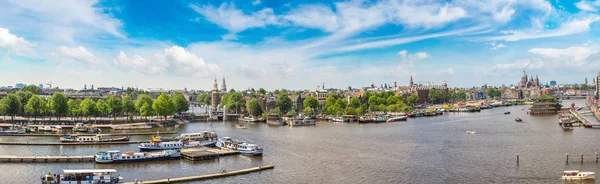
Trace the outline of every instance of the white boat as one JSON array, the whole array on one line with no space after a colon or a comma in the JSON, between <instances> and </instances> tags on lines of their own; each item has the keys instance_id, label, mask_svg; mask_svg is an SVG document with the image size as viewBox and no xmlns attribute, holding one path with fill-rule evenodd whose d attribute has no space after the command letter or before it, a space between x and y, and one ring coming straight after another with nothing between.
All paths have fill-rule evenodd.
<instances>
[{"instance_id":1,"label":"white boat","mask_svg":"<svg viewBox=\"0 0 600 184\"><path fill-rule=\"evenodd\" d=\"M218 134L215 132L202 131L198 133L184 133L179 136L180 139L188 140L190 139L194 140L199 139L218 138Z\"/></svg>"},{"instance_id":2,"label":"white boat","mask_svg":"<svg viewBox=\"0 0 600 184\"><path fill-rule=\"evenodd\" d=\"M88 183L105 183L110 184L117 183L124 178L120 176L113 176L117 171L114 169L85 169L69 170L65 169L62 174L56 175L58 176L53 175L49 172L45 175L41 177L41 184L65 184Z\"/></svg>"},{"instance_id":3,"label":"white boat","mask_svg":"<svg viewBox=\"0 0 600 184\"><path fill-rule=\"evenodd\" d=\"M306 118L300 119L292 119L288 120L288 125L291 126L304 126L315 125L315 120L307 117Z\"/></svg>"},{"instance_id":4,"label":"white boat","mask_svg":"<svg viewBox=\"0 0 600 184\"><path fill-rule=\"evenodd\" d=\"M407 116L397 116L399 117L395 117L387 119L386 122L402 121L406 121L407 120Z\"/></svg>"},{"instance_id":5,"label":"white boat","mask_svg":"<svg viewBox=\"0 0 600 184\"><path fill-rule=\"evenodd\" d=\"M249 122L256 122L259 120L253 117L244 117L239 119L240 121Z\"/></svg>"},{"instance_id":6,"label":"white boat","mask_svg":"<svg viewBox=\"0 0 600 184\"><path fill-rule=\"evenodd\" d=\"M152 126L150 125L116 125L111 127L116 130L128 130L145 129L152 129Z\"/></svg>"},{"instance_id":7,"label":"white boat","mask_svg":"<svg viewBox=\"0 0 600 184\"><path fill-rule=\"evenodd\" d=\"M113 136L109 134L96 134L98 135L90 136L69 135L66 135L59 138L60 142L112 142L125 141L129 141L129 136Z\"/></svg>"},{"instance_id":8,"label":"white boat","mask_svg":"<svg viewBox=\"0 0 600 184\"><path fill-rule=\"evenodd\" d=\"M348 122L342 117L336 117L332 119L331 120L331 121L336 122Z\"/></svg>"},{"instance_id":9,"label":"white boat","mask_svg":"<svg viewBox=\"0 0 600 184\"><path fill-rule=\"evenodd\" d=\"M54 132L58 132L58 133L62 132L62 127L60 126L55 126L53 130Z\"/></svg>"},{"instance_id":10,"label":"white boat","mask_svg":"<svg viewBox=\"0 0 600 184\"><path fill-rule=\"evenodd\" d=\"M467 134L475 134L477 132L473 131L467 131Z\"/></svg>"},{"instance_id":11,"label":"white boat","mask_svg":"<svg viewBox=\"0 0 600 184\"><path fill-rule=\"evenodd\" d=\"M181 155L179 150L168 150L148 152L126 152L122 153L116 149L112 151L100 152L95 155L95 161L98 163L108 163L131 162L142 161L161 160L179 158Z\"/></svg>"},{"instance_id":12,"label":"white boat","mask_svg":"<svg viewBox=\"0 0 600 184\"><path fill-rule=\"evenodd\" d=\"M257 145L255 144L243 143L238 144L234 145L235 149L239 151L240 153L245 154L253 155L257 156L261 156L263 153L263 149Z\"/></svg>"},{"instance_id":13,"label":"white boat","mask_svg":"<svg viewBox=\"0 0 600 184\"><path fill-rule=\"evenodd\" d=\"M166 150L177 149L188 148L206 146L210 146L215 145L216 141L217 142L215 138L210 138L212 139L204 140L197 140L175 141L166 141L166 142L154 140L148 143L142 143L138 145L138 148L142 150Z\"/></svg>"},{"instance_id":14,"label":"white boat","mask_svg":"<svg viewBox=\"0 0 600 184\"><path fill-rule=\"evenodd\" d=\"M567 121L562 121L560 124L560 125L565 131L574 130L573 122Z\"/></svg>"},{"instance_id":15,"label":"white boat","mask_svg":"<svg viewBox=\"0 0 600 184\"><path fill-rule=\"evenodd\" d=\"M81 123L76 123L76 124L72 130L78 132L85 132L89 131L89 127L84 124L80 122Z\"/></svg>"},{"instance_id":16,"label":"white boat","mask_svg":"<svg viewBox=\"0 0 600 184\"><path fill-rule=\"evenodd\" d=\"M233 141L231 137L221 137L223 138L219 138L215 145L217 147L221 149L226 148L234 149L233 148Z\"/></svg>"},{"instance_id":17,"label":"white boat","mask_svg":"<svg viewBox=\"0 0 600 184\"><path fill-rule=\"evenodd\" d=\"M1 127L0 129L0 133L3 134L22 134L26 133L25 131L17 129L14 129L12 128L8 130L3 130Z\"/></svg>"},{"instance_id":18,"label":"white boat","mask_svg":"<svg viewBox=\"0 0 600 184\"><path fill-rule=\"evenodd\" d=\"M38 130L46 132L51 132L52 131L52 127L50 126L44 126Z\"/></svg>"},{"instance_id":19,"label":"white boat","mask_svg":"<svg viewBox=\"0 0 600 184\"><path fill-rule=\"evenodd\" d=\"M563 180L595 180L595 172L581 172L577 170L571 170L569 171L564 171L564 172L561 178Z\"/></svg>"}]
</instances>

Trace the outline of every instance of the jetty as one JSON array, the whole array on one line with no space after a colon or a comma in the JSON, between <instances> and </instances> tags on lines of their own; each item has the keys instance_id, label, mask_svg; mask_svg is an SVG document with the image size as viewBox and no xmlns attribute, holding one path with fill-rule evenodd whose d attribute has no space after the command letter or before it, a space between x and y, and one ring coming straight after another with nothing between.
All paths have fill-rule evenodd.
<instances>
[{"instance_id":1,"label":"jetty","mask_svg":"<svg viewBox=\"0 0 600 184\"><path fill-rule=\"evenodd\" d=\"M600 127L600 124L596 123L592 123L589 119L585 118L581 113L575 110L569 110L569 111L572 115L574 117L578 119L584 127L589 128L596 127Z\"/></svg>"},{"instance_id":2,"label":"jetty","mask_svg":"<svg viewBox=\"0 0 600 184\"><path fill-rule=\"evenodd\" d=\"M24 156L16 155L0 155L0 162L54 162L94 162L94 155L76 156L32 156L22 155Z\"/></svg>"},{"instance_id":3,"label":"jetty","mask_svg":"<svg viewBox=\"0 0 600 184\"><path fill-rule=\"evenodd\" d=\"M147 141L121 141L117 142L67 142L17 142L0 142L0 145L19 145L38 146L59 145L101 145L122 144L138 144L144 142L149 142Z\"/></svg>"},{"instance_id":4,"label":"jetty","mask_svg":"<svg viewBox=\"0 0 600 184\"><path fill-rule=\"evenodd\" d=\"M203 160L216 159L222 156L230 155L239 154L239 152L235 150L225 149L219 149L204 147L198 147L196 148L190 148L182 149L181 152L182 157L188 160L193 161Z\"/></svg>"},{"instance_id":5,"label":"jetty","mask_svg":"<svg viewBox=\"0 0 600 184\"><path fill-rule=\"evenodd\" d=\"M222 177L233 176L237 175L250 173L254 172L258 172L263 170L267 170L274 169L274 165L269 164L267 165L266 165L244 169L232 171L225 171L217 173L192 176L183 177L175 178L171 178L155 180L142 181L138 182L128 182L127 184L148 184L169 183L175 183L195 181L202 180L213 179Z\"/></svg>"},{"instance_id":6,"label":"jetty","mask_svg":"<svg viewBox=\"0 0 600 184\"><path fill-rule=\"evenodd\" d=\"M0 134L0 136L38 136L55 137L59 137L67 135L71 135L88 136L94 136L98 134L73 133L71 134L56 134L46 133L48 134L40 133L26 133L24 134ZM170 134L177 134L177 132L175 131L171 131L167 132L149 132L129 133L119 133L107 134L99 133L99 134L115 136L124 135L130 136L143 135L151 135Z\"/></svg>"}]
</instances>

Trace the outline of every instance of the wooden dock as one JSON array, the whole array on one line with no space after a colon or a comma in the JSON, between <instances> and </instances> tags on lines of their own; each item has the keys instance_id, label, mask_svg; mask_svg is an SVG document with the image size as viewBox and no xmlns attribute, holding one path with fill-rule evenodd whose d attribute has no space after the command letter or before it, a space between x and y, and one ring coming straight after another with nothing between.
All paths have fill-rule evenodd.
<instances>
[{"instance_id":1,"label":"wooden dock","mask_svg":"<svg viewBox=\"0 0 600 184\"><path fill-rule=\"evenodd\" d=\"M196 148L192 148L182 149L181 152L182 157L188 160L195 161L202 160L215 159L221 156L231 155L238 154L239 152L235 150L223 149L219 149L204 147L198 147Z\"/></svg>"},{"instance_id":2,"label":"wooden dock","mask_svg":"<svg viewBox=\"0 0 600 184\"><path fill-rule=\"evenodd\" d=\"M171 178L155 180L144 181L136 182L139 184L149 184L168 183L172 183L187 182L201 180L213 179L217 178L237 175L250 173L254 172L258 172L264 170L274 169L274 165L268 164L270 165L265 165L257 167L254 167L246 169L231 171L222 172L218 173L201 175L192 176L176 178ZM134 182L130 182L126 184L135 184Z\"/></svg>"},{"instance_id":3,"label":"wooden dock","mask_svg":"<svg viewBox=\"0 0 600 184\"><path fill-rule=\"evenodd\" d=\"M589 128L596 127L600 126L600 124L595 124L593 123L578 112L579 111L574 110L570 110L569 112L582 123L584 127Z\"/></svg>"},{"instance_id":4,"label":"wooden dock","mask_svg":"<svg viewBox=\"0 0 600 184\"><path fill-rule=\"evenodd\" d=\"M65 134L53 134L33 133L26 133L24 134L0 134L0 136L41 136L54 137L58 137L67 135L71 135L90 136L94 136L98 134L83 134L79 133ZM143 135L172 134L177 134L177 132L176 131L173 131L169 132L150 132L130 133L121 133L107 134L109 135L115 136L124 135L130 136ZM106 134L102 134L105 135L107 135Z\"/></svg>"},{"instance_id":5,"label":"wooden dock","mask_svg":"<svg viewBox=\"0 0 600 184\"><path fill-rule=\"evenodd\" d=\"M81 143L77 142L68 142L70 143L62 142L0 142L0 145L23 145L38 146L57 145L102 145L121 144L138 144L144 142L148 142L146 141L122 141L118 142L85 142Z\"/></svg>"},{"instance_id":6,"label":"wooden dock","mask_svg":"<svg viewBox=\"0 0 600 184\"><path fill-rule=\"evenodd\" d=\"M8 155L0 155L0 162L94 162L94 155L76 156L28 156Z\"/></svg>"}]
</instances>

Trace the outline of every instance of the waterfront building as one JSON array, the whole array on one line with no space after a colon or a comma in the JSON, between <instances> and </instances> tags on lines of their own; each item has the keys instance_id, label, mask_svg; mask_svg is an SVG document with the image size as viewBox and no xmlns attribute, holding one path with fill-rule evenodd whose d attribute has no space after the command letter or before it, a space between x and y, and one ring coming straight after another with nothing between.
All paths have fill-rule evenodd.
<instances>
[{"instance_id":1,"label":"waterfront building","mask_svg":"<svg viewBox=\"0 0 600 184\"><path fill-rule=\"evenodd\" d=\"M412 93L417 95L419 99L419 103L421 104L430 103L429 98L429 91L433 89L444 90L448 93L448 89L447 84L445 81L442 85L433 85L429 84L427 85L419 84L415 84L413 81L412 75L410 79L410 84L409 88Z\"/></svg>"},{"instance_id":2,"label":"waterfront building","mask_svg":"<svg viewBox=\"0 0 600 184\"><path fill-rule=\"evenodd\" d=\"M530 115L547 115L556 114L558 109L560 109L560 105L553 96L549 96L547 95L539 98L533 104L529 112Z\"/></svg>"},{"instance_id":3,"label":"waterfront building","mask_svg":"<svg viewBox=\"0 0 600 184\"><path fill-rule=\"evenodd\" d=\"M15 88L19 88L20 89L25 87L25 84L21 83L16 83L14 87Z\"/></svg>"},{"instance_id":4,"label":"waterfront building","mask_svg":"<svg viewBox=\"0 0 600 184\"><path fill-rule=\"evenodd\" d=\"M319 106L323 106L325 104L326 100L329 95L329 92L326 90L322 89L320 90L316 90L315 94L319 103Z\"/></svg>"},{"instance_id":5,"label":"waterfront building","mask_svg":"<svg viewBox=\"0 0 600 184\"><path fill-rule=\"evenodd\" d=\"M596 91L595 89L596 93L596 99L600 99L599 97L600 95L600 71L598 75L596 78L596 89L595 87Z\"/></svg>"},{"instance_id":6,"label":"waterfront building","mask_svg":"<svg viewBox=\"0 0 600 184\"><path fill-rule=\"evenodd\" d=\"M211 102L211 107L214 111L218 111L218 108L221 101L221 98L227 93L226 89L227 90L225 82L225 78L223 76L223 81L221 91L218 90L218 85L216 77L214 80L213 88L211 94L212 101Z\"/></svg>"}]
</instances>

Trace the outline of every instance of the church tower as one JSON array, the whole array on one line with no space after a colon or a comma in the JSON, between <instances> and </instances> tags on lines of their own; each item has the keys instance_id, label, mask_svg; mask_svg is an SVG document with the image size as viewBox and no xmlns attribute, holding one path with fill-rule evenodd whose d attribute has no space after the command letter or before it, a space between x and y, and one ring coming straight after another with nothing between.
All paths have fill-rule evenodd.
<instances>
[{"instance_id":1,"label":"church tower","mask_svg":"<svg viewBox=\"0 0 600 184\"><path fill-rule=\"evenodd\" d=\"M214 92L218 91L218 84L216 79L215 77L212 91Z\"/></svg>"},{"instance_id":2,"label":"church tower","mask_svg":"<svg viewBox=\"0 0 600 184\"><path fill-rule=\"evenodd\" d=\"M411 74L410 79L410 85L411 87L414 83L413 82L413 78Z\"/></svg>"},{"instance_id":3,"label":"church tower","mask_svg":"<svg viewBox=\"0 0 600 184\"><path fill-rule=\"evenodd\" d=\"M527 81L527 73L526 75L525 71L523 71L523 76L522 74L521 80L519 84L519 87L526 87Z\"/></svg>"},{"instance_id":4,"label":"church tower","mask_svg":"<svg viewBox=\"0 0 600 184\"><path fill-rule=\"evenodd\" d=\"M225 93L227 92L226 81L225 83L225 79L223 76L222 86L221 91Z\"/></svg>"}]
</instances>

